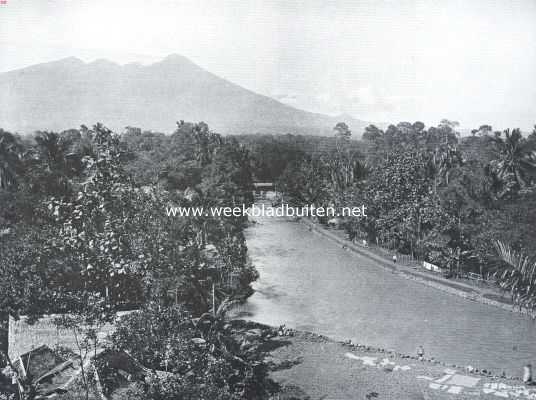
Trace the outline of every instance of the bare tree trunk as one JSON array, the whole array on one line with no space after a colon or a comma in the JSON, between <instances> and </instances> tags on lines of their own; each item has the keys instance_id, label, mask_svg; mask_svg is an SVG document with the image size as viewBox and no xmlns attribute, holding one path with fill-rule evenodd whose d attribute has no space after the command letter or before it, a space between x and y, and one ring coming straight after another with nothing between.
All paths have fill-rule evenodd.
<instances>
[{"instance_id":1,"label":"bare tree trunk","mask_svg":"<svg viewBox=\"0 0 536 400\"><path fill-rule=\"evenodd\" d=\"M7 356L9 348L9 314L6 312L0 312L0 370L7 366L8 360L4 358L3 353Z\"/></svg>"},{"instance_id":2,"label":"bare tree trunk","mask_svg":"<svg viewBox=\"0 0 536 400\"><path fill-rule=\"evenodd\" d=\"M84 351L82 343L80 343L78 335L75 326L72 330L74 335L76 345L78 349L80 358L80 373L82 377L82 382L84 387L85 393L85 400L89 400L89 391L90 393L89 383L87 378L84 364L88 353L87 347Z\"/></svg>"}]
</instances>

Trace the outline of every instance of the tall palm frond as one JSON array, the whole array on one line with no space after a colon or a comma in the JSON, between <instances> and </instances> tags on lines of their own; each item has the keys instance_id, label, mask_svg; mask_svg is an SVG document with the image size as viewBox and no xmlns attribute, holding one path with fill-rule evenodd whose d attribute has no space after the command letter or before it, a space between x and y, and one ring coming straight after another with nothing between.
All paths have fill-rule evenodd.
<instances>
[{"instance_id":1,"label":"tall palm frond","mask_svg":"<svg viewBox=\"0 0 536 400\"><path fill-rule=\"evenodd\" d=\"M495 246L496 251L502 263L498 267L494 275L500 287L510 292L515 302L519 305L532 310L536 307L536 260L519 252L514 251L509 245L497 240Z\"/></svg>"}]
</instances>

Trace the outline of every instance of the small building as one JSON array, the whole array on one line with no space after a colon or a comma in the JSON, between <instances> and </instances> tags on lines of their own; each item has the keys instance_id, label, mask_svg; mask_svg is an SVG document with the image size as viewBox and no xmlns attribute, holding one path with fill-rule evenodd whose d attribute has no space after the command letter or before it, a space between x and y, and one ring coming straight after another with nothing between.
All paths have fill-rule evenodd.
<instances>
[{"instance_id":1,"label":"small building","mask_svg":"<svg viewBox=\"0 0 536 400\"><path fill-rule=\"evenodd\" d=\"M253 182L254 188L254 194L255 198L266 199L272 199L276 197L276 192L274 183L270 182L255 182L254 184Z\"/></svg>"},{"instance_id":2,"label":"small building","mask_svg":"<svg viewBox=\"0 0 536 400\"><path fill-rule=\"evenodd\" d=\"M48 399L73 390L77 390L77 383L80 384L82 370L80 357L73 353L72 357L66 358L60 356L47 346L43 345L21 356L13 362L16 374L26 382L30 381L36 394L35 399ZM92 386L100 395L101 399L113 399L115 394L125 390L136 382L144 381L148 372L145 368L126 352L102 349L84 361L84 370L93 376ZM19 384L19 391L24 392L24 387Z\"/></svg>"},{"instance_id":3,"label":"small building","mask_svg":"<svg viewBox=\"0 0 536 400\"><path fill-rule=\"evenodd\" d=\"M56 394L65 393L79 370L81 365L78 357L74 357L67 359L61 357L46 345L43 345L31 351L23 354L18 359L14 360L13 365L18 376L25 380L30 380L32 384L36 389L36 399L43 399ZM23 392L24 388L19 384L19 391Z\"/></svg>"}]
</instances>

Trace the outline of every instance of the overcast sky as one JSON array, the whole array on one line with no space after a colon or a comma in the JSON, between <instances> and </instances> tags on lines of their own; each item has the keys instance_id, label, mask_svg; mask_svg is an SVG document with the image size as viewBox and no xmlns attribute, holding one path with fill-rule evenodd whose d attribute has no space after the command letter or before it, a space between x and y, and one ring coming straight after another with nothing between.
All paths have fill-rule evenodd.
<instances>
[{"instance_id":1,"label":"overcast sky","mask_svg":"<svg viewBox=\"0 0 536 400\"><path fill-rule=\"evenodd\" d=\"M245 87L302 109L330 114L347 113L364 120L390 122L420 120L433 125L443 118L457 120L468 129L487 122L497 128L520 126L528 130L536 121L536 0L435 0L333 1L321 0L295 1L245 1L71 0L7 0L7 4L0 6L0 72L74 55L88 62L101 57L121 63L136 61L144 63L154 62L172 53L182 54L206 69Z\"/></svg>"}]
</instances>

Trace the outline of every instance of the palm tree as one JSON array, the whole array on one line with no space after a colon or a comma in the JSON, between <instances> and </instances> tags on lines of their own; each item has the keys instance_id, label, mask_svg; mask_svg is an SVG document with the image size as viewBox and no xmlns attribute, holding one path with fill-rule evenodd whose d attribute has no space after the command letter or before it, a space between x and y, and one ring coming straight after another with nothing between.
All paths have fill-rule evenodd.
<instances>
[{"instance_id":1,"label":"palm tree","mask_svg":"<svg viewBox=\"0 0 536 400\"><path fill-rule=\"evenodd\" d=\"M0 189L5 189L16 185L17 181L17 172L19 171L22 148L16 137L10 133L0 129Z\"/></svg>"},{"instance_id":2,"label":"palm tree","mask_svg":"<svg viewBox=\"0 0 536 400\"><path fill-rule=\"evenodd\" d=\"M455 145L449 145L437 147L434 152L431 161L431 167L434 178L434 191L437 192L437 188L443 181L448 187L449 181L450 173L453 168L463 165L463 160L461 154Z\"/></svg>"},{"instance_id":3,"label":"palm tree","mask_svg":"<svg viewBox=\"0 0 536 400\"><path fill-rule=\"evenodd\" d=\"M39 132L35 138L39 151L40 156L46 164L48 169L51 170L62 168L65 162L65 158L69 145L68 141L58 134L54 132L42 131L44 132Z\"/></svg>"},{"instance_id":4,"label":"palm tree","mask_svg":"<svg viewBox=\"0 0 536 400\"><path fill-rule=\"evenodd\" d=\"M192 320L194 327L200 331L205 342L217 343L219 348L230 356L232 353L228 347L228 343L224 334L227 313L236 305L240 303L239 300L233 299L229 295L222 300L219 306L216 306L215 297L213 297L213 305L209 312L204 313L198 318ZM233 358L237 359L241 364L245 361L233 355Z\"/></svg>"},{"instance_id":5,"label":"palm tree","mask_svg":"<svg viewBox=\"0 0 536 400\"><path fill-rule=\"evenodd\" d=\"M501 262L494 275L500 287L510 292L514 301L521 307L524 307L532 311L536 308L536 260L520 252L516 252L508 245L500 241L495 241L495 247L498 255Z\"/></svg>"},{"instance_id":6,"label":"palm tree","mask_svg":"<svg viewBox=\"0 0 536 400\"><path fill-rule=\"evenodd\" d=\"M490 140L494 143L497 158L490 163L493 171L499 180L503 183L504 189L500 195L501 196L512 190L524 189L530 185L536 171L536 153L533 148L534 146L523 137L519 129L515 129L511 131L508 129L504 131L504 139L499 131L494 136L490 136Z\"/></svg>"},{"instance_id":7,"label":"palm tree","mask_svg":"<svg viewBox=\"0 0 536 400\"><path fill-rule=\"evenodd\" d=\"M348 153L347 154L335 152L327 156L321 158L322 163L327 167L327 172L329 176L330 183L332 187L339 191L344 191L349 187L365 178L369 171L369 167L364 163L359 160L356 154Z\"/></svg>"}]
</instances>

